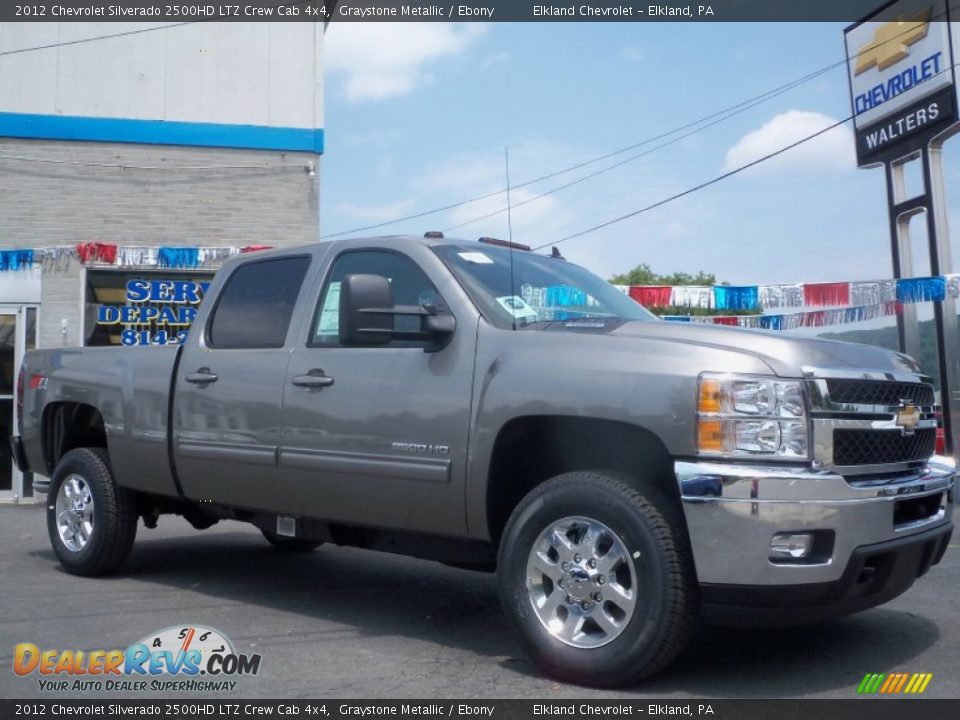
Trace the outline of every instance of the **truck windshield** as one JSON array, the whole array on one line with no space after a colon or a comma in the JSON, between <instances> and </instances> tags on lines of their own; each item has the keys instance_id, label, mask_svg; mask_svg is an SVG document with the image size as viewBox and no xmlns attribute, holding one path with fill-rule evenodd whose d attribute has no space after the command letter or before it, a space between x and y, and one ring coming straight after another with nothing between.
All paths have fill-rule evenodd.
<instances>
[{"instance_id":1,"label":"truck windshield","mask_svg":"<svg viewBox=\"0 0 960 720\"><path fill-rule=\"evenodd\" d=\"M540 323L613 320L653 321L657 318L612 285L585 269L561 259L515 250L512 254L513 269L511 282L511 254L507 248L472 243L436 245L433 249L451 270L480 309L494 324L504 327L528 328Z\"/></svg>"}]
</instances>

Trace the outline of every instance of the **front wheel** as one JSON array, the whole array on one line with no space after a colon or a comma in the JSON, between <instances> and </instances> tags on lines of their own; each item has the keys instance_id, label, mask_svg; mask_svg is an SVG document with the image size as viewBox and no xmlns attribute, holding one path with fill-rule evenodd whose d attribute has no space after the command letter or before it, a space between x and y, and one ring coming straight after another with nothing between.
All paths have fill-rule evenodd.
<instances>
[{"instance_id":1,"label":"front wheel","mask_svg":"<svg viewBox=\"0 0 960 720\"><path fill-rule=\"evenodd\" d=\"M574 472L555 477L534 489L517 505L505 529L500 546L498 568L502 604L525 649L547 673L578 684L609 687L626 685L658 671L672 661L688 644L699 612L698 591L691 557L672 507L653 490L642 493L614 477L592 472Z\"/></svg>"},{"instance_id":2,"label":"front wheel","mask_svg":"<svg viewBox=\"0 0 960 720\"><path fill-rule=\"evenodd\" d=\"M73 574L89 576L109 573L119 568L127 558L134 542L137 526L136 498L134 492L115 486L105 450L97 448L78 448L64 454L53 473L48 498L47 518L48 532L54 552L64 568Z\"/></svg>"}]
</instances>

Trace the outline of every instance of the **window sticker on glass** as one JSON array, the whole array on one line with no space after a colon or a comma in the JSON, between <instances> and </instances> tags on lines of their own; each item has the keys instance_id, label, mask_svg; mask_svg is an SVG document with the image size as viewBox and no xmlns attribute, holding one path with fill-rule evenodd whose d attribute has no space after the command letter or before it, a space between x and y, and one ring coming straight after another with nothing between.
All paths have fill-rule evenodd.
<instances>
[{"instance_id":1,"label":"window sticker on glass","mask_svg":"<svg viewBox=\"0 0 960 720\"><path fill-rule=\"evenodd\" d=\"M514 318L531 322L536 322L538 318L536 311L531 307L519 296L505 296L497 298L497 302L513 316Z\"/></svg>"},{"instance_id":2,"label":"window sticker on glass","mask_svg":"<svg viewBox=\"0 0 960 720\"><path fill-rule=\"evenodd\" d=\"M338 335L339 322L340 282L331 282L328 287L318 322L317 335Z\"/></svg>"},{"instance_id":3,"label":"window sticker on glass","mask_svg":"<svg viewBox=\"0 0 960 720\"><path fill-rule=\"evenodd\" d=\"M459 252L458 255L464 261L477 264L493 264L493 260L488 256L482 252L469 251L467 252Z\"/></svg>"}]
</instances>

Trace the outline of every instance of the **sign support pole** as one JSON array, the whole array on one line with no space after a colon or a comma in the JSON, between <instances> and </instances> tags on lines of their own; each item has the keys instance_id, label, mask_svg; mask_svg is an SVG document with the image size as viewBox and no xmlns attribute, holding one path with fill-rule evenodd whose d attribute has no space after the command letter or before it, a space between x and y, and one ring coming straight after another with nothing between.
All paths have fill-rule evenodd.
<instances>
[{"instance_id":1,"label":"sign support pole","mask_svg":"<svg viewBox=\"0 0 960 720\"><path fill-rule=\"evenodd\" d=\"M844 31L858 168L885 167L892 262L895 279L949 275L953 270L948 232L941 149L946 138L960 131L960 104L957 96L955 64L960 55L960 23L952 19L955 11L946 0L890 0ZM946 453L960 463L960 341L956 300L949 297L934 303L937 369ZM905 304L897 315L898 348L919 362L923 355L915 304ZM924 214L928 241L929 268L914 267L910 220ZM904 168L919 161L923 184L922 192L909 197Z\"/></svg>"},{"instance_id":2,"label":"sign support pole","mask_svg":"<svg viewBox=\"0 0 960 720\"><path fill-rule=\"evenodd\" d=\"M956 301L948 296L944 301L934 303L935 326L937 334L937 354L941 388L941 401L945 439L945 453L953 455L960 462L960 445L957 441L956 430L960 422L960 350ZM931 275L937 276L951 273L953 269L947 220L946 201L942 162L942 150L943 138L936 138L924 149L922 154L925 198L927 202L926 214Z\"/></svg>"},{"instance_id":3,"label":"sign support pole","mask_svg":"<svg viewBox=\"0 0 960 720\"><path fill-rule=\"evenodd\" d=\"M925 215L929 250L929 276L939 276L950 273L952 269L942 167L942 138L937 138L911 155L884 163L886 173L893 271L896 279L914 277L925 274L913 268L911 240L909 226L912 218L921 214ZM943 302L934 302L934 324L936 335L937 357L946 452L960 461L960 447L953 429L960 426L960 341L955 300L947 297ZM897 317L898 345L900 350L919 360L922 351L915 305L905 304ZM905 165L918 160L922 163L923 193L906 198Z\"/></svg>"}]
</instances>

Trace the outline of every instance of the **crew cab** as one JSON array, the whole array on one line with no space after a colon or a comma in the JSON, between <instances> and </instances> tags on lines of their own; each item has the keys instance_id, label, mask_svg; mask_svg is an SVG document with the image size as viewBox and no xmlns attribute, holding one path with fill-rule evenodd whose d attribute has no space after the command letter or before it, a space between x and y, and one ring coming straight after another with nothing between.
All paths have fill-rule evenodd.
<instances>
[{"instance_id":1,"label":"crew cab","mask_svg":"<svg viewBox=\"0 0 960 720\"><path fill-rule=\"evenodd\" d=\"M184 344L177 348L63 348L28 351L21 372L21 435L10 442L19 467L49 477L47 523L51 542L62 567L81 576L116 572L128 558L139 523L151 529L165 513L179 513L200 530L224 519L253 523L279 551L307 552L324 543L391 551L497 573L504 614L525 648L548 673L584 684L616 687L654 673L684 650L701 618L748 624L815 621L876 606L902 593L943 556L951 533L955 469L934 459L936 424L933 387L910 357L878 348L711 325L662 322L610 284L573 263L498 241L461 241L429 236L350 239L246 255L229 260L215 276Z\"/></svg>"}]
</instances>

